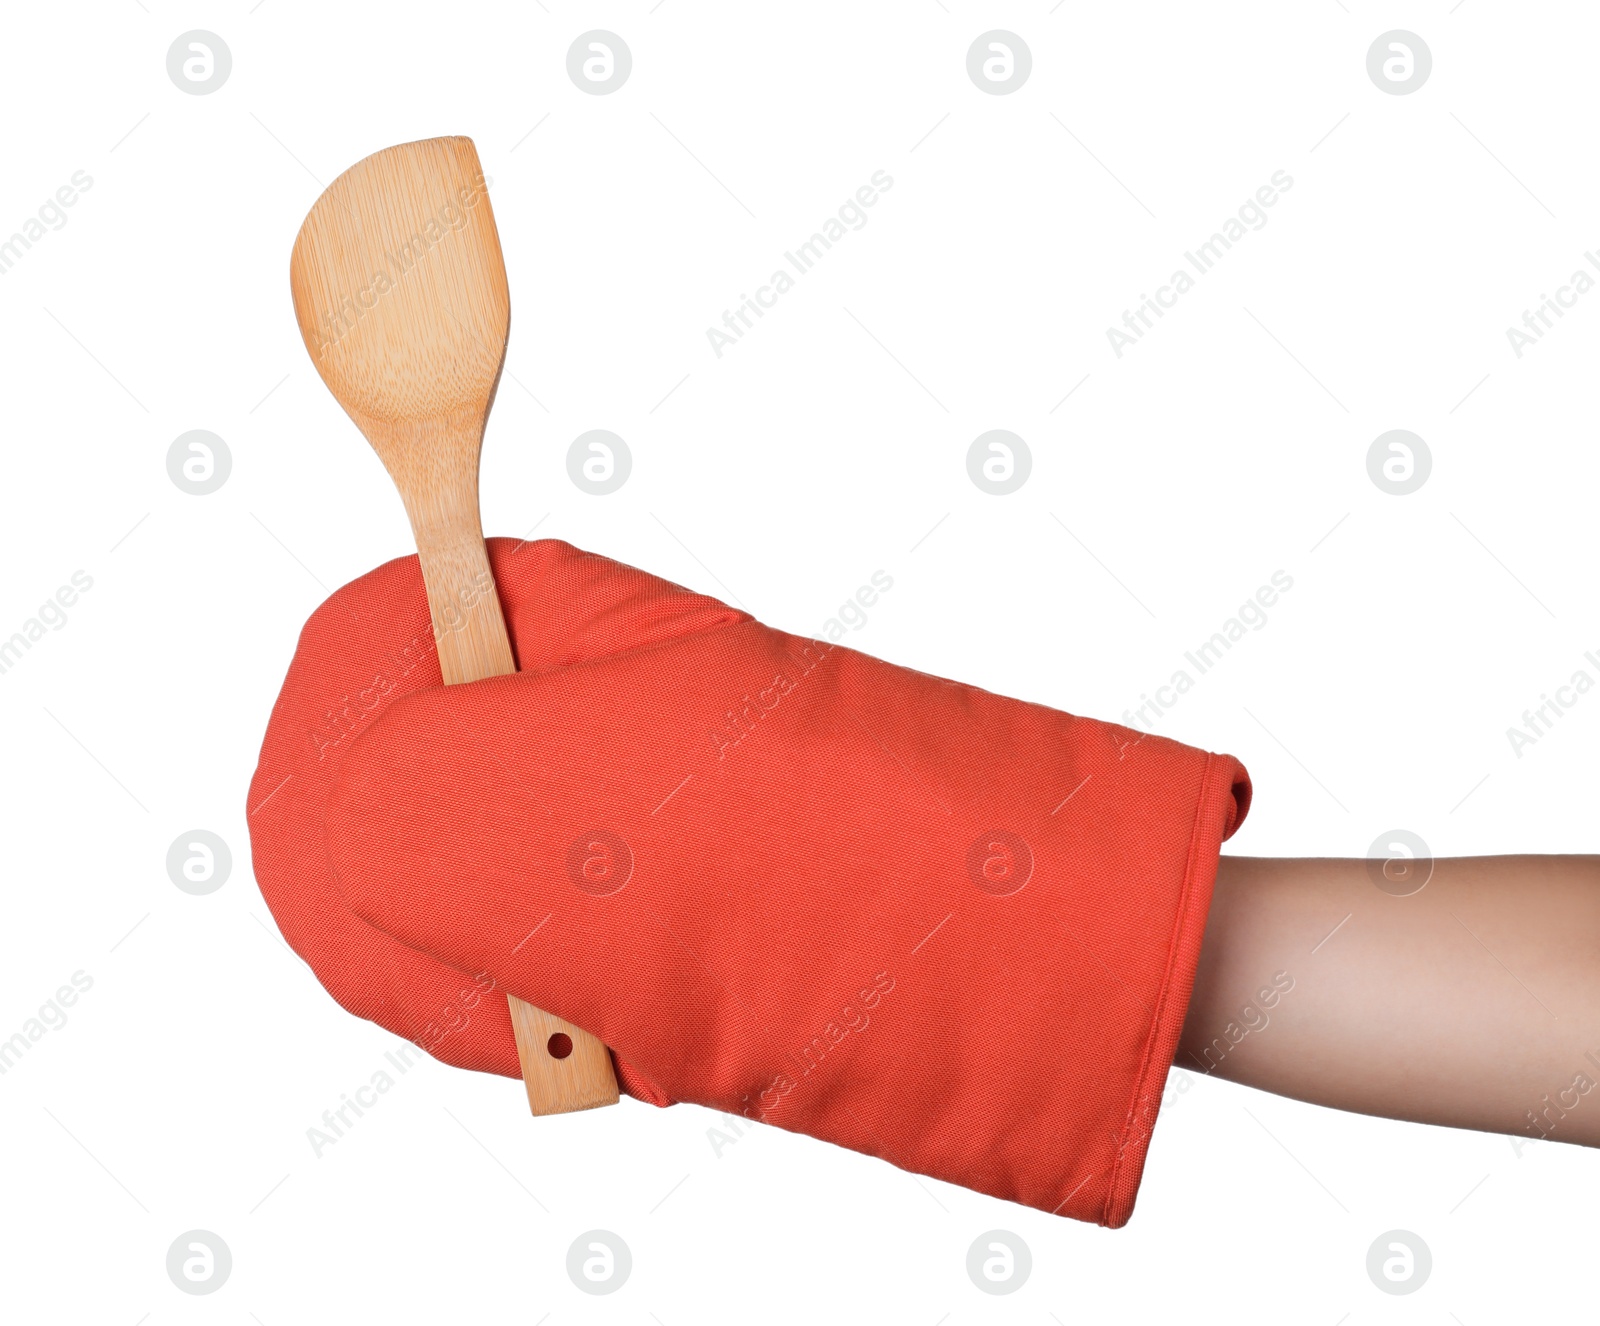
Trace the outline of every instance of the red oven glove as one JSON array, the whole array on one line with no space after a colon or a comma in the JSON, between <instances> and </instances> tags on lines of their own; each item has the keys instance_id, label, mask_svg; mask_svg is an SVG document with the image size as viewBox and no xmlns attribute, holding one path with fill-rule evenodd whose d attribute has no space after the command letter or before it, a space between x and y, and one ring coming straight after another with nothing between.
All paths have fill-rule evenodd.
<instances>
[{"instance_id":1,"label":"red oven glove","mask_svg":"<svg viewBox=\"0 0 1600 1326\"><path fill-rule=\"evenodd\" d=\"M710 599L555 541L495 542L490 555L522 673L463 686L440 688L416 559L393 562L334 595L308 624L267 737L250 804L257 877L287 936L344 1005L422 1043L448 1062L516 1075L517 1057L497 985L596 1034L614 1051L625 1090L656 1103L690 1101L809 1134L947 1181L1065 1215L1119 1227L1130 1216L1152 1125L1186 1011L1221 843L1247 810L1249 782L1237 761L885 663L843 648L775 631ZM478 997L452 1030L440 1015L466 989ZM406 674L404 649L425 648Z\"/></svg>"}]
</instances>

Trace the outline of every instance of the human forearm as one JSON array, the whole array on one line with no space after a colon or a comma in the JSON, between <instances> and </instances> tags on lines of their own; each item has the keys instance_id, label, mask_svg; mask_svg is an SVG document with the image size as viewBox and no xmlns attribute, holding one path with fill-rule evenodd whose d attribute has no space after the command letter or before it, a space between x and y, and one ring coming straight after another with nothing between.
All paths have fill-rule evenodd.
<instances>
[{"instance_id":1,"label":"human forearm","mask_svg":"<svg viewBox=\"0 0 1600 1326\"><path fill-rule=\"evenodd\" d=\"M1402 897L1379 888L1368 860L1222 858L1194 992L1177 1060L1178 1065L1318 1104L1376 1115L1600 1146L1600 1005L1600 857L1507 856L1439 859L1421 890Z\"/></svg>"}]
</instances>

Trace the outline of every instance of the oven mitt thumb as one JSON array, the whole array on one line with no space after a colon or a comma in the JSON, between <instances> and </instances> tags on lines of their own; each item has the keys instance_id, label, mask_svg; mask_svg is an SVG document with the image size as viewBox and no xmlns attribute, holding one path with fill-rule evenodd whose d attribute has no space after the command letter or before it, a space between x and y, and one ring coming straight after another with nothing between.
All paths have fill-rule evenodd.
<instances>
[{"instance_id":1,"label":"oven mitt thumb","mask_svg":"<svg viewBox=\"0 0 1600 1326\"><path fill-rule=\"evenodd\" d=\"M505 996L487 971L464 972L397 940L352 912L339 892L329 858L324 813L330 791L356 738L386 708L413 691L443 685L420 565L415 555L390 561L335 591L306 621L268 725L246 806L255 876L286 940L343 1008L406 1038L449 1065L519 1077L519 1060ZM746 615L654 577L554 540L489 539L488 557L519 666L536 671L595 658L739 620ZM616 1061L619 1084L636 1097L663 1105L667 1099L624 1060Z\"/></svg>"},{"instance_id":2,"label":"oven mitt thumb","mask_svg":"<svg viewBox=\"0 0 1600 1326\"><path fill-rule=\"evenodd\" d=\"M542 556L625 588L595 600L615 649L555 653L540 648L537 613L515 631L523 673L466 685L418 689L389 701L344 750L324 804L325 848L338 891L358 919L451 970L473 973L596 1034L628 1068L637 1094L696 1103L822 1138L918 1172L1042 1209L1117 1227L1130 1215L1155 1114L1185 1015L1221 843L1247 809L1248 781L1237 761L878 661L849 649L776 631L703 597L560 545ZM523 586L508 575L500 581L514 623ZM573 605L548 603L554 629L570 630Z\"/></svg>"}]
</instances>

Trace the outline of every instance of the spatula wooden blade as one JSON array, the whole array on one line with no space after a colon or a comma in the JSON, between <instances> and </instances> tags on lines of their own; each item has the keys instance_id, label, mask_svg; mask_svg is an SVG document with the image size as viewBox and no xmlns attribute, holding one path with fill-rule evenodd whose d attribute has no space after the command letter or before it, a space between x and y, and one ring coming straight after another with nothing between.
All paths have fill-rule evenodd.
<instances>
[{"instance_id":1,"label":"spatula wooden blade","mask_svg":"<svg viewBox=\"0 0 1600 1326\"><path fill-rule=\"evenodd\" d=\"M314 204L297 238L291 262L291 286L302 336L325 383L353 417L385 422L448 418L475 406L487 412L500 371L509 331L510 303L502 253L483 174L471 139L447 137L400 145L369 156L342 174Z\"/></svg>"}]
</instances>

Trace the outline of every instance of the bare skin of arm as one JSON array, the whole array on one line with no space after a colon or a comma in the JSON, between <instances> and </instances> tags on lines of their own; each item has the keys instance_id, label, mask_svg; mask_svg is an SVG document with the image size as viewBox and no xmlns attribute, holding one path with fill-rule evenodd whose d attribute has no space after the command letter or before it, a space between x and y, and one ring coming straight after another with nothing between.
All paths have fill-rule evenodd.
<instances>
[{"instance_id":1,"label":"bare skin of arm","mask_svg":"<svg viewBox=\"0 0 1600 1326\"><path fill-rule=\"evenodd\" d=\"M1600 856L1502 856L1409 862L1222 857L1193 994L1175 1065L1320 1105L1386 1117L1595 1146L1600 1144Z\"/></svg>"}]
</instances>

